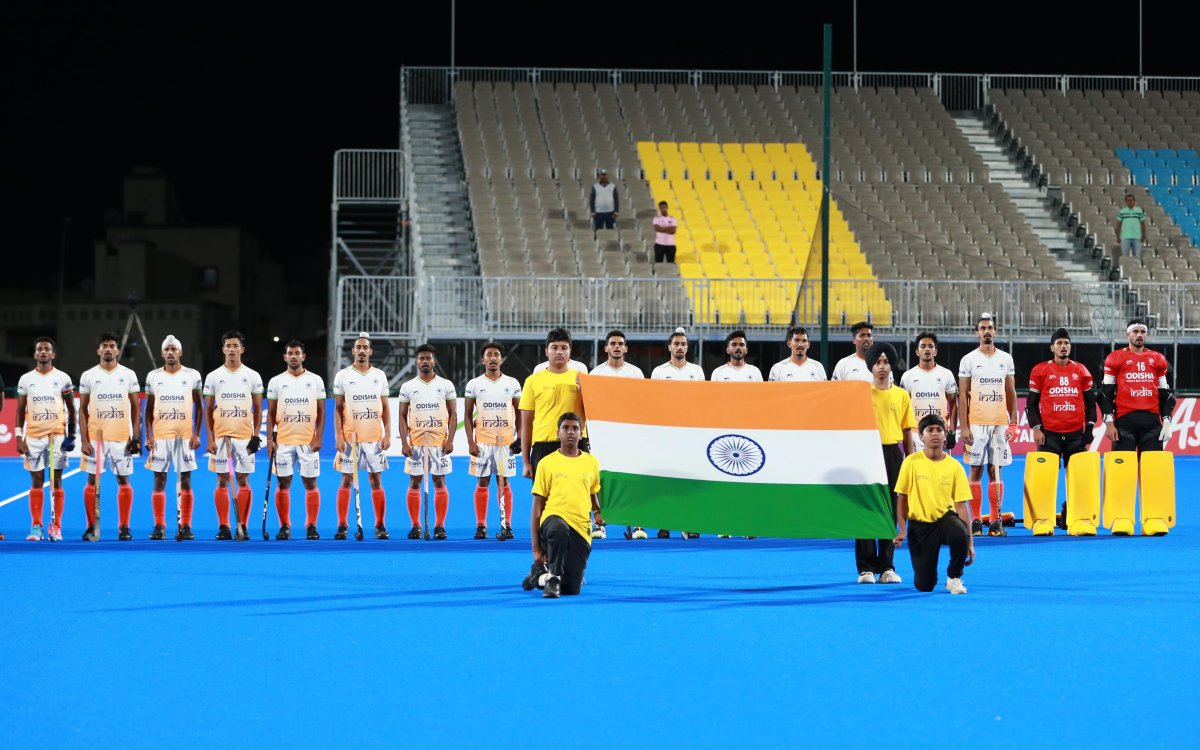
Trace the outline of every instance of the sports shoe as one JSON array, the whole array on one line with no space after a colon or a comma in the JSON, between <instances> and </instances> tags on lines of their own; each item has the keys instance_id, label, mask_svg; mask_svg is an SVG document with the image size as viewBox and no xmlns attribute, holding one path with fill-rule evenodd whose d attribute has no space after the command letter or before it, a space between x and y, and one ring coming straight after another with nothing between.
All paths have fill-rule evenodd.
<instances>
[{"instance_id":1,"label":"sports shoe","mask_svg":"<svg viewBox=\"0 0 1200 750\"><path fill-rule=\"evenodd\" d=\"M637 540L647 539L648 537L646 531L641 527L633 527L632 536L631 534L632 539Z\"/></svg>"},{"instance_id":2,"label":"sports shoe","mask_svg":"<svg viewBox=\"0 0 1200 750\"><path fill-rule=\"evenodd\" d=\"M902 579L893 569L889 569L880 574L877 582L881 584L897 584L902 583Z\"/></svg>"},{"instance_id":3,"label":"sports shoe","mask_svg":"<svg viewBox=\"0 0 1200 750\"><path fill-rule=\"evenodd\" d=\"M389 540L390 536L385 526L381 524L375 526L375 539L380 540Z\"/></svg>"},{"instance_id":4,"label":"sports shoe","mask_svg":"<svg viewBox=\"0 0 1200 750\"><path fill-rule=\"evenodd\" d=\"M62 536L61 525L54 523L48 527L47 532L48 538L53 542L58 542L62 541Z\"/></svg>"},{"instance_id":5,"label":"sports shoe","mask_svg":"<svg viewBox=\"0 0 1200 750\"><path fill-rule=\"evenodd\" d=\"M727 539L732 538L731 535L725 534L718 534L717 537L719 539Z\"/></svg>"},{"instance_id":6,"label":"sports shoe","mask_svg":"<svg viewBox=\"0 0 1200 750\"><path fill-rule=\"evenodd\" d=\"M31 525L31 529L26 538L27 541L41 541L43 538L43 527L39 524Z\"/></svg>"},{"instance_id":7,"label":"sports shoe","mask_svg":"<svg viewBox=\"0 0 1200 750\"><path fill-rule=\"evenodd\" d=\"M423 534L422 527L418 524L413 524L411 529L407 536L408 540L418 540L422 538Z\"/></svg>"},{"instance_id":8,"label":"sports shoe","mask_svg":"<svg viewBox=\"0 0 1200 750\"><path fill-rule=\"evenodd\" d=\"M281 526L276 536L276 540L291 540L291 531L290 526L285 525Z\"/></svg>"},{"instance_id":9,"label":"sports shoe","mask_svg":"<svg viewBox=\"0 0 1200 750\"><path fill-rule=\"evenodd\" d=\"M166 536L165 531L165 526L161 524L156 524L153 529L149 537L150 540L165 540Z\"/></svg>"},{"instance_id":10,"label":"sports shoe","mask_svg":"<svg viewBox=\"0 0 1200 750\"><path fill-rule=\"evenodd\" d=\"M500 541L513 540L515 536L512 530L511 526L502 526L500 532L496 535L496 539Z\"/></svg>"},{"instance_id":11,"label":"sports shoe","mask_svg":"<svg viewBox=\"0 0 1200 750\"><path fill-rule=\"evenodd\" d=\"M660 529L656 535L658 539L669 539L671 531L664 529Z\"/></svg>"},{"instance_id":12,"label":"sports shoe","mask_svg":"<svg viewBox=\"0 0 1200 750\"><path fill-rule=\"evenodd\" d=\"M334 536L334 540L346 540L348 537L348 533L349 529L348 525L343 523L338 525L337 529Z\"/></svg>"},{"instance_id":13,"label":"sports shoe","mask_svg":"<svg viewBox=\"0 0 1200 750\"><path fill-rule=\"evenodd\" d=\"M447 534L443 526L435 526L433 533L433 539L438 540L447 540Z\"/></svg>"},{"instance_id":14,"label":"sports shoe","mask_svg":"<svg viewBox=\"0 0 1200 750\"><path fill-rule=\"evenodd\" d=\"M249 535L245 525L243 524L238 524L233 534L234 541L241 542L249 539Z\"/></svg>"},{"instance_id":15,"label":"sports shoe","mask_svg":"<svg viewBox=\"0 0 1200 750\"><path fill-rule=\"evenodd\" d=\"M991 523L988 528L988 537L1007 537L1007 532L1004 528L1002 521L998 520Z\"/></svg>"},{"instance_id":16,"label":"sports shoe","mask_svg":"<svg viewBox=\"0 0 1200 750\"><path fill-rule=\"evenodd\" d=\"M319 540L320 538L316 525L307 525L305 528L306 540Z\"/></svg>"},{"instance_id":17,"label":"sports shoe","mask_svg":"<svg viewBox=\"0 0 1200 750\"><path fill-rule=\"evenodd\" d=\"M118 541L127 541L132 540L132 535L129 526L125 525L120 525L118 531Z\"/></svg>"},{"instance_id":18,"label":"sports shoe","mask_svg":"<svg viewBox=\"0 0 1200 750\"><path fill-rule=\"evenodd\" d=\"M681 532L681 537L686 540L689 539L700 539L700 534L695 532Z\"/></svg>"},{"instance_id":19,"label":"sports shoe","mask_svg":"<svg viewBox=\"0 0 1200 750\"><path fill-rule=\"evenodd\" d=\"M478 524L474 535L474 539L478 540L482 540L487 539L488 533L486 525L482 523Z\"/></svg>"},{"instance_id":20,"label":"sports shoe","mask_svg":"<svg viewBox=\"0 0 1200 750\"><path fill-rule=\"evenodd\" d=\"M561 593L561 580L559 576L550 575L547 579L543 591L543 598L559 598Z\"/></svg>"},{"instance_id":21,"label":"sports shoe","mask_svg":"<svg viewBox=\"0 0 1200 750\"><path fill-rule=\"evenodd\" d=\"M523 590L530 591L536 588L540 588L541 576L548 572L547 566L543 563L533 563L530 568L530 572L523 580L521 584Z\"/></svg>"},{"instance_id":22,"label":"sports shoe","mask_svg":"<svg viewBox=\"0 0 1200 750\"><path fill-rule=\"evenodd\" d=\"M982 520L978 518L974 518L971 523L971 530L972 536L983 536L983 527Z\"/></svg>"},{"instance_id":23,"label":"sports shoe","mask_svg":"<svg viewBox=\"0 0 1200 750\"><path fill-rule=\"evenodd\" d=\"M868 571L863 571L858 576L857 582L860 584L872 584L876 583L875 573Z\"/></svg>"},{"instance_id":24,"label":"sports shoe","mask_svg":"<svg viewBox=\"0 0 1200 750\"><path fill-rule=\"evenodd\" d=\"M1059 529L1067 530L1067 510L1065 502L1060 513L1056 515L1056 524Z\"/></svg>"},{"instance_id":25,"label":"sports shoe","mask_svg":"<svg viewBox=\"0 0 1200 750\"><path fill-rule=\"evenodd\" d=\"M967 589L960 578L948 578L946 582L946 588L950 594L967 594Z\"/></svg>"},{"instance_id":26,"label":"sports shoe","mask_svg":"<svg viewBox=\"0 0 1200 750\"><path fill-rule=\"evenodd\" d=\"M190 525L180 525L175 535L175 540L178 542L183 541L194 540L195 537Z\"/></svg>"},{"instance_id":27,"label":"sports shoe","mask_svg":"<svg viewBox=\"0 0 1200 750\"><path fill-rule=\"evenodd\" d=\"M227 525L220 525L215 540L224 541L232 540L232 535L230 527Z\"/></svg>"},{"instance_id":28,"label":"sports shoe","mask_svg":"<svg viewBox=\"0 0 1200 750\"><path fill-rule=\"evenodd\" d=\"M597 524L593 523L592 528L591 535L593 539L606 539L606 524Z\"/></svg>"}]
</instances>

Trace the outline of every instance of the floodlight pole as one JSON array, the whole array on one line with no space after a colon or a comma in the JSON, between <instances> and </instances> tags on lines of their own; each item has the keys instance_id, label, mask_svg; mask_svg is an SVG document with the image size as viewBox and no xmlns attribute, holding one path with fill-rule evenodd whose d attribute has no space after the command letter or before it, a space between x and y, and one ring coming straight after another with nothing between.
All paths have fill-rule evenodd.
<instances>
[{"instance_id":1,"label":"floodlight pole","mask_svg":"<svg viewBox=\"0 0 1200 750\"><path fill-rule=\"evenodd\" d=\"M821 309L820 358L823 363L829 364L829 333L828 316L829 294L829 227L830 187L830 150L832 67L832 24L825 24L823 46L823 135L822 176L822 198L820 207L821 245Z\"/></svg>"}]
</instances>

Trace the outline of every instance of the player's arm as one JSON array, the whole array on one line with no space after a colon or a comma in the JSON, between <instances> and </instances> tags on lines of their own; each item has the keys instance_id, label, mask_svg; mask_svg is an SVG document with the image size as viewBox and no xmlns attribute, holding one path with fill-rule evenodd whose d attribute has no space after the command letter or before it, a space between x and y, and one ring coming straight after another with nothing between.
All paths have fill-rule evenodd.
<instances>
[{"instance_id":1,"label":"player's arm","mask_svg":"<svg viewBox=\"0 0 1200 750\"><path fill-rule=\"evenodd\" d=\"M1029 424L1033 431L1034 440L1036 445L1041 446L1045 444L1045 436L1042 427L1042 420L1040 412L1040 391L1034 389L1032 383L1026 400L1026 416Z\"/></svg>"},{"instance_id":2,"label":"player's arm","mask_svg":"<svg viewBox=\"0 0 1200 750\"><path fill-rule=\"evenodd\" d=\"M204 424L203 415L205 403L201 388L195 388L193 392L192 404L193 416L192 421L193 427L190 446L193 451L199 447L201 442L201 436Z\"/></svg>"},{"instance_id":3,"label":"player's arm","mask_svg":"<svg viewBox=\"0 0 1200 750\"><path fill-rule=\"evenodd\" d=\"M914 451L913 432L912 428L906 428L902 430L903 436L902 442L903 446L903 454L906 456L911 455Z\"/></svg>"},{"instance_id":4,"label":"player's arm","mask_svg":"<svg viewBox=\"0 0 1200 750\"><path fill-rule=\"evenodd\" d=\"M959 383L958 408L959 430L961 439L964 444L968 446L972 445L973 441L969 419L969 402L971 382L971 378L966 378L959 376Z\"/></svg>"},{"instance_id":5,"label":"player's arm","mask_svg":"<svg viewBox=\"0 0 1200 750\"><path fill-rule=\"evenodd\" d=\"M261 392L252 394L252 436L248 445L249 452L256 453L261 444L261 440L258 434L259 429L262 424L263 412L263 394Z\"/></svg>"},{"instance_id":6,"label":"player's arm","mask_svg":"<svg viewBox=\"0 0 1200 750\"><path fill-rule=\"evenodd\" d=\"M128 393L130 405L132 435L126 447L127 454L132 455L140 454L141 450L142 434L140 391Z\"/></svg>"},{"instance_id":7,"label":"player's arm","mask_svg":"<svg viewBox=\"0 0 1200 750\"><path fill-rule=\"evenodd\" d=\"M946 418L947 430L953 432L957 425L958 411L958 394L956 390L947 394ZM951 435L947 435L947 452L952 450L954 442Z\"/></svg>"},{"instance_id":8,"label":"player's arm","mask_svg":"<svg viewBox=\"0 0 1200 750\"><path fill-rule=\"evenodd\" d=\"M1010 427L1015 427L1018 421L1017 398L1015 387L1015 376L1009 374L1005 379L1005 394L1008 417Z\"/></svg>"},{"instance_id":9,"label":"player's arm","mask_svg":"<svg viewBox=\"0 0 1200 750\"><path fill-rule=\"evenodd\" d=\"M322 446L326 407L325 398L318 398L315 418L313 439L310 443L310 449L315 452L319 452Z\"/></svg>"},{"instance_id":10,"label":"player's arm","mask_svg":"<svg viewBox=\"0 0 1200 750\"><path fill-rule=\"evenodd\" d=\"M590 496L591 505L594 516L594 523L602 526L606 523L603 519L601 513L601 508L598 494L592 493Z\"/></svg>"},{"instance_id":11,"label":"player's arm","mask_svg":"<svg viewBox=\"0 0 1200 750\"><path fill-rule=\"evenodd\" d=\"M146 446L148 451L152 454L155 446L154 425L155 411L154 407L155 397L153 393L146 393L145 417L146 433Z\"/></svg>"},{"instance_id":12,"label":"player's arm","mask_svg":"<svg viewBox=\"0 0 1200 750\"><path fill-rule=\"evenodd\" d=\"M540 545L540 520L545 506L546 500L545 496L534 493L532 499L530 529L533 557L535 563L545 563L545 554Z\"/></svg>"},{"instance_id":13,"label":"player's arm","mask_svg":"<svg viewBox=\"0 0 1200 750\"><path fill-rule=\"evenodd\" d=\"M527 478L533 478L533 473L530 464L530 450L532 442L532 427L534 419L534 411L526 409L519 410L520 420L520 434L521 452L523 467L523 475Z\"/></svg>"},{"instance_id":14,"label":"player's arm","mask_svg":"<svg viewBox=\"0 0 1200 750\"><path fill-rule=\"evenodd\" d=\"M63 450L70 451L73 447L73 443L76 433L76 409L74 399L73 390L69 387L62 393L67 415L67 421L65 429L66 443Z\"/></svg>"},{"instance_id":15,"label":"player's arm","mask_svg":"<svg viewBox=\"0 0 1200 750\"><path fill-rule=\"evenodd\" d=\"M895 520L897 528L897 533L894 539L894 543L897 548L901 547L906 538L906 534L907 530L906 525L908 513L908 502L906 493L897 493L896 497L897 499L895 510Z\"/></svg>"},{"instance_id":16,"label":"player's arm","mask_svg":"<svg viewBox=\"0 0 1200 750\"><path fill-rule=\"evenodd\" d=\"M273 398L268 398L267 418L266 427L268 453L273 454L276 449L275 441L274 437L276 432L278 401Z\"/></svg>"},{"instance_id":17,"label":"player's arm","mask_svg":"<svg viewBox=\"0 0 1200 750\"><path fill-rule=\"evenodd\" d=\"M27 396L23 394L18 394L17 401L17 409L14 433L16 436L16 446L18 454L23 455L26 453L26 445L24 435L27 404Z\"/></svg>"},{"instance_id":18,"label":"player's arm","mask_svg":"<svg viewBox=\"0 0 1200 750\"><path fill-rule=\"evenodd\" d=\"M472 397L464 397L464 416L463 423L464 433L468 442L469 455L478 456L478 447L475 440L475 427L473 423L476 399Z\"/></svg>"},{"instance_id":19,"label":"player's arm","mask_svg":"<svg viewBox=\"0 0 1200 750\"><path fill-rule=\"evenodd\" d=\"M90 394L81 393L80 398L80 406L79 421L81 433L83 436L80 449L83 454L89 456L93 455L93 450L90 438L89 423L89 414Z\"/></svg>"},{"instance_id":20,"label":"player's arm","mask_svg":"<svg viewBox=\"0 0 1200 750\"><path fill-rule=\"evenodd\" d=\"M343 422L344 418L343 414L345 403L344 395L335 395L335 408L334 413L335 435L335 446L338 453L344 454L345 443L344 440Z\"/></svg>"},{"instance_id":21,"label":"player's arm","mask_svg":"<svg viewBox=\"0 0 1200 750\"><path fill-rule=\"evenodd\" d=\"M215 396L205 396L205 421L208 437L208 454L216 455L214 418L215 412Z\"/></svg>"},{"instance_id":22,"label":"player's arm","mask_svg":"<svg viewBox=\"0 0 1200 750\"><path fill-rule=\"evenodd\" d=\"M1090 441L1095 422L1097 396L1096 395L1095 389L1090 388L1083 391L1085 423L1085 439Z\"/></svg>"},{"instance_id":23,"label":"player's arm","mask_svg":"<svg viewBox=\"0 0 1200 750\"><path fill-rule=\"evenodd\" d=\"M446 401L447 409L447 432L445 442L443 446L443 452L447 455L451 454L453 450L453 439L457 429L457 398L451 398Z\"/></svg>"},{"instance_id":24,"label":"player's arm","mask_svg":"<svg viewBox=\"0 0 1200 750\"><path fill-rule=\"evenodd\" d=\"M384 393L381 397L381 416L384 427L382 435L380 447L385 452L389 450L391 442L390 427L390 409L388 395ZM400 423L403 424L403 418Z\"/></svg>"},{"instance_id":25,"label":"player's arm","mask_svg":"<svg viewBox=\"0 0 1200 750\"><path fill-rule=\"evenodd\" d=\"M412 456L412 451L410 443L410 434L409 427L407 423L409 414L410 406L407 401L400 401L397 424L399 436L401 440L403 455L407 457Z\"/></svg>"},{"instance_id":26,"label":"player's arm","mask_svg":"<svg viewBox=\"0 0 1200 750\"><path fill-rule=\"evenodd\" d=\"M1101 385L1099 396L1099 405L1106 426L1105 431L1106 436L1110 441L1115 443L1119 438L1119 434L1115 424L1115 408L1117 387L1115 374L1109 374L1107 362Z\"/></svg>"}]
</instances>

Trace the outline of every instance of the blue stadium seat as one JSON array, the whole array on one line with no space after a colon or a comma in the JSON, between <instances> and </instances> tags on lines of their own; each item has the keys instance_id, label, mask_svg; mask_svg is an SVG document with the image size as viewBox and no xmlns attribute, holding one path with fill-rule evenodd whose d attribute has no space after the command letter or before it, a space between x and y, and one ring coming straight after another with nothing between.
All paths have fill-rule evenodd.
<instances>
[{"instance_id":1,"label":"blue stadium seat","mask_svg":"<svg viewBox=\"0 0 1200 750\"><path fill-rule=\"evenodd\" d=\"M1144 186L1151 186L1153 183L1152 173L1150 169L1142 167L1144 168L1131 168L1131 173L1133 178L1134 184Z\"/></svg>"},{"instance_id":2,"label":"blue stadium seat","mask_svg":"<svg viewBox=\"0 0 1200 750\"><path fill-rule=\"evenodd\" d=\"M1192 149L1182 149L1177 152L1180 157L1184 158L1193 159L1193 160L1197 158L1197 154L1196 150Z\"/></svg>"},{"instance_id":3,"label":"blue stadium seat","mask_svg":"<svg viewBox=\"0 0 1200 750\"><path fill-rule=\"evenodd\" d=\"M1133 149L1127 148L1118 148L1114 150L1118 158L1128 165L1135 158L1135 153Z\"/></svg>"},{"instance_id":4,"label":"blue stadium seat","mask_svg":"<svg viewBox=\"0 0 1200 750\"><path fill-rule=\"evenodd\" d=\"M1135 152L1135 158L1147 161L1152 161L1158 159L1158 152L1154 149L1137 149Z\"/></svg>"}]
</instances>

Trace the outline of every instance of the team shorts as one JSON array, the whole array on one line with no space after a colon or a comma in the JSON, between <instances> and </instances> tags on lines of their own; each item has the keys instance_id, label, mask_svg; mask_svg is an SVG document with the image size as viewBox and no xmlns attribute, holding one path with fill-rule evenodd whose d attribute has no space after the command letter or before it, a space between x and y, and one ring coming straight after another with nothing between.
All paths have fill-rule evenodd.
<instances>
[{"instance_id":1,"label":"team shorts","mask_svg":"<svg viewBox=\"0 0 1200 750\"><path fill-rule=\"evenodd\" d=\"M210 472L229 473L227 440L232 446L235 473L244 474L254 474L256 463L254 454L249 453L247 448L249 439L223 438L217 438L216 446L217 454L210 456L209 465Z\"/></svg>"},{"instance_id":2,"label":"team shorts","mask_svg":"<svg viewBox=\"0 0 1200 750\"><path fill-rule=\"evenodd\" d=\"M113 473L118 476L130 476L133 471L133 457L127 453L127 441L104 441L99 443L93 443L94 448L99 448L100 466L99 472L104 474L106 462ZM97 471L96 464L97 455L89 456L81 454L81 467L84 472L94 475Z\"/></svg>"},{"instance_id":3,"label":"team shorts","mask_svg":"<svg viewBox=\"0 0 1200 750\"><path fill-rule=\"evenodd\" d=\"M973 443L968 446L964 441L964 461L971 466L993 465L998 467L1009 466L1012 462L1012 451L1007 439L1007 425L981 425L973 424L971 427Z\"/></svg>"},{"instance_id":4,"label":"team shorts","mask_svg":"<svg viewBox=\"0 0 1200 750\"><path fill-rule=\"evenodd\" d=\"M318 452L314 452L310 445L277 445L275 453L275 462L274 467L276 475L282 477L289 477L293 475L294 467L298 466L301 477L306 478L317 478L320 473L320 457Z\"/></svg>"},{"instance_id":5,"label":"team shorts","mask_svg":"<svg viewBox=\"0 0 1200 750\"><path fill-rule=\"evenodd\" d=\"M364 469L370 474L377 474L389 468L387 455L382 449L380 441L354 443L347 441L345 445L345 453L336 454L334 468L344 474L354 474L356 470L354 451L354 446L357 445L358 454L357 459L357 469Z\"/></svg>"},{"instance_id":6,"label":"team shorts","mask_svg":"<svg viewBox=\"0 0 1200 750\"><path fill-rule=\"evenodd\" d=\"M178 472L182 473L194 471L197 467L195 452L192 448L190 438L178 437L167 439L155 439L154 451L149 452L145 467L156 473L166 473L171 466Z\"/></svg>"},{"instance_id":7,"label":"team shorts","mask_svg":"<svg viewBox=\"0 0 1200 750\"><path fill-rule=\"evenodd\" d=\"M481 445L478 448L480 456L470 456L469 475L480 477L489 477L494 475L508 477L515 476L516 458L506 445Z\"/></svg>"},{"instance_id":8,"label":"team shorts","mask_svg":"<svg viewBox=\"0 0 1200 750\"><path fill-rule=\"evenodd\" d=\"M53 439L54 454L53 469L60 472L66 468L66 454L61 449L61 445L64 439L64 435L52 435L38 438L30 437L25 438L27 451L24 457L24 467L27 471L39 472L45 469L50 459L50 452L51 442Z\"/></svg>"},{"instance_id":9,"label":"team shorts","mask_svg":"<svg viewBox=\"0 0 1200 750\"><path fill-rule=\"evenodd\" d=\"M424 474L424 464L428 462L431 475L443 476L452 472L450 457L446 455L441 446L412 446L412 455L405 460L405 473L416 476Z\"/></svg>"}]
</instances>

